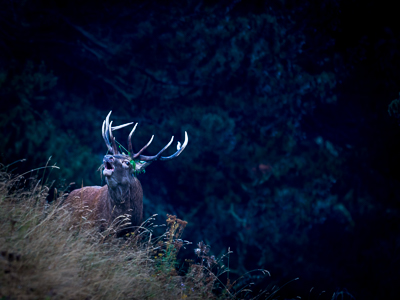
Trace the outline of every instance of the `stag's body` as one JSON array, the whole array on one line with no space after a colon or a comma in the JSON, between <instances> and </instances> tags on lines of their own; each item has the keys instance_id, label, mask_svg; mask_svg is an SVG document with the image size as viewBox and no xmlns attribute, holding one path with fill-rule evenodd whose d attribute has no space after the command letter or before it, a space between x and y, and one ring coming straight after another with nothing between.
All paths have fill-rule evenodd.
<instances>
[{"instance_id":1,"label":"stag's body","mask_svg":"<svg viewBox=\"0 0 400 300\"><path fill-rule=\"evenodd\" d=\"M66 200L66 203L70 203L74 207L86 207L93 213L89 215L94 219L104 225L110 224L113 220L122 215L126 214L130 214L131 224L136 227L142 223L143 215L143 191L140 182L137 178L133 177L126 195L127 201L122 202L113 200L119 198L108 188L108 184L102 187L98 186L91 186L78 189L71 192Z\"/></svg>"},{"instance_id":2,"label":"stag's body","mask_svg":"<svg viewBox=\"0 0 400 300\"><path fill-rule=\"evenodd\" d=\"M98 186L85 187L72 191L67 198L65 202L75 208L87 208L91 212L90 217L96 221L100 221L102 227L109 224L121 215L130 215L130 222L132 226L138 226L142 223L143 215L143 193L141 185L136 175L144 170L152 161L158 160L168 160L177 157L184 149L188 142L187 135L185 131L185 141L181 148L178 142L178 149L173 155L166 157L162 157L161 153L172 143L173 137L169 143L156 156L145 156L140 154L151 144L153 137L138 153L134 154L132 148L131 137L136 128L137 123L129 135L128 140L128 155L119 153L112 132L133 123L112 127L109 121L110 112L103 124L102 134L109 151L113 155L105 155L103 161L103 172L107 185L102 187Z\"/></svg>"}]
</instances>

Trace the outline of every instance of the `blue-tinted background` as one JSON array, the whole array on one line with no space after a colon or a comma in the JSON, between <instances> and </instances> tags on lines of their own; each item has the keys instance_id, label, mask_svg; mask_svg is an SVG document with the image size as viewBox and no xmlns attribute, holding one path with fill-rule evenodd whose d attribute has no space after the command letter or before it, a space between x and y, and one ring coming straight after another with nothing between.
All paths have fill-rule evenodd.
<instances>
[{"instance_id":1,"label":"blue-tinted background","mask_svg":"<svg viewBox=\"0 0 400 300\"><path fill-rule=\"evenodd\" d=\"M49 156L62 169L49 174L55 188L65 190L72 181L76 186L104 184L97 170L106 151L101 135L101 124L111 109L113 123L140 122L133 139L136 152L155 134L155 139L145 154L155 155L173 136L182 143L184 131L188 132L189 144L184 152L174 161L153 163L140 178L144 191L145 217L157 213L161 224L166 213L172 213L189 222L183 237L195 243L204 240L217 257L231 249L230 264L232 279L253 269L265 268L271 272L272 278L263 278L256 272L242 281L255 282L255 290L284 284L297 277L301 279L284 286L280 298L330 299L335 291L347 291L357 299L386 299L398 297L400 234L400 175L398 109L394 101L389 117L388 106L400 93L400 42L397 10L384 1L220 1L217 5L210 1L141 2L102 4L97 1L87 2L29 1L3 2L0 13L0 162L6 165L24 157L28 161L12 165L15 174L46 165ZM116 139L124 146L130 129L116 131ZM182 255L190 258L193 250L189 247Z\"/></svg>"}]
</instances>

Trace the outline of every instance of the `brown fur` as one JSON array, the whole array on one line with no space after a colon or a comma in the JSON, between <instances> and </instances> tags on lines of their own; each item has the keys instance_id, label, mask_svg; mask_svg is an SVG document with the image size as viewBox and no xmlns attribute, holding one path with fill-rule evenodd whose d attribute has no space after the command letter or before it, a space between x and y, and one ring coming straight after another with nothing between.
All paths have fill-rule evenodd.
<instances>
[{"instance_id":1,"label":"brown fur","mask_svg":"<svg viewBox=\"0 0 400 300\"><path fill-rule=\"evenodd\" d=\"M122 203L116 199L116 197L106 185L102 187L98 186L91 186L78 189L71 192L65 201L65 204L71 204L74 209L86 207L91 211L90 217L93 221L97 221L104 225L108 225L117 217L124 214L130 214L132 226L137 226L142 223L143 215L143 193L141 185L139 181L136 177L131 177L128 191L123 196L126 200Z\"/></svg>"}]
</instances>

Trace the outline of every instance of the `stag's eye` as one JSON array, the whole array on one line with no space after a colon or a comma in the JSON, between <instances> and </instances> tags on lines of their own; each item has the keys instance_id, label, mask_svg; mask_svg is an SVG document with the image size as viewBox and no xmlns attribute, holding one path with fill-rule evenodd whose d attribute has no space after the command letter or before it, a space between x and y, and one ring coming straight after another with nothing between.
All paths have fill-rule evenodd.
<instances>
[{"instance_id":1,"label":"stag's eye","mask_svg":"<svg viewBox=\"0 0 400 300\"><path fill-rule=\"evenodd\" d=\"M130 164L130 162L129 161L125 161L125 163L128 167Z\"/></svg>"}]
</instances>

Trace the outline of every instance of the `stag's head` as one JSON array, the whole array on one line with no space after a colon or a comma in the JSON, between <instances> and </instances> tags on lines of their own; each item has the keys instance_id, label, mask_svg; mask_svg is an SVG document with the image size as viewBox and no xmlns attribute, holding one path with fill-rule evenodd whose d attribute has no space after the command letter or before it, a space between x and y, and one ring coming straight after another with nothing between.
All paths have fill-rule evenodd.
<instances>
[{"instance_id":1,"label":"stag's head","mask_svg":"<svg viewBox=\"0 0 400 300\"><path fill-rule=\"evenodd\" d=\"M178 156L185 148L188 142L188 137L185 131L185 142L181 145L178 141L177 150L174 154L167 156L160 156L172 143L174 138L173 135L170 141L160 152L153 156L146 156L141 154L152 142L154 135L153 135L148 143L140 150L136 153L134 153L131 139L134 132L138 124L137 122L128 136L128 154L120 153L116 144L115 138L111 132L130 125L134 123L133 122L113 127L109 119L111 112L111 110L103 123L102 130L102 135L110 154L104 156L103 163L104 168L103 171L108 186L113 189L121 186L128 185L137 174L143 172L145 168L152 162L158 160L169 160Z\"/></svg>"}]
</instances>

